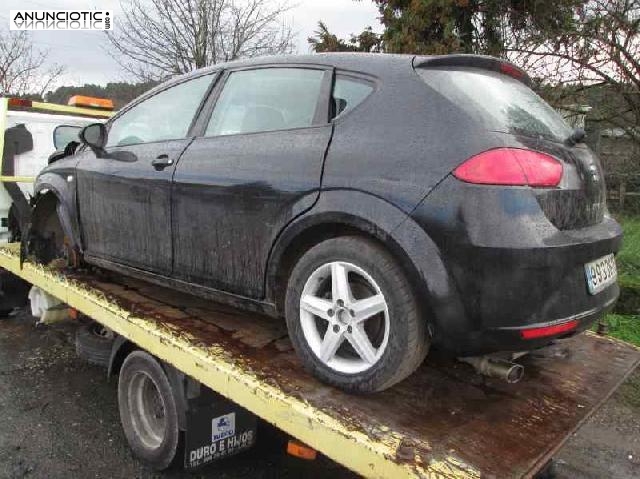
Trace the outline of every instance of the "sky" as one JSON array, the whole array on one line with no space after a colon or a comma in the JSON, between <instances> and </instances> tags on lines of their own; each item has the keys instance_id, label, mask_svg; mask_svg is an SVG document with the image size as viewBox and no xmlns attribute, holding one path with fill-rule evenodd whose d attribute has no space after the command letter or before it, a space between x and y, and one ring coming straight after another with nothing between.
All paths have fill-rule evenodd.
<instances>
[{"instance_id":1,"label":"sky","mask_svg":"<svg viewBox=\"0 0 640 479\"><path fill-rule=\"evenodd\" d=\"M66 72L56 85L80 85L86 83L106 84L111 81L126 81L131 79L108 54L109 44L105 40L104 33L96 31L31 31L33 41L38 48L49 50L47 64L66 64ZM295 46L298 53L309 53L307 39L317 27L317 22L322 19L327 25L329 30L341 37L346 38L352 33L357 33L367 26L372 26L374 31L381 32L382 28L377 18L378 14L375 4L369 0L356 1L352 0L290 0L294 7L286 13L284 19L291 24L296 33ZM114 10L114 27L118 29L118 15L122 13L120 0L3 0L0 10L0 22L4 22L3 31L8 30L9 18L9 11L13 9L93 9ZM127 0L122 0L125 5Z\"/></svg>"}]
</instances>

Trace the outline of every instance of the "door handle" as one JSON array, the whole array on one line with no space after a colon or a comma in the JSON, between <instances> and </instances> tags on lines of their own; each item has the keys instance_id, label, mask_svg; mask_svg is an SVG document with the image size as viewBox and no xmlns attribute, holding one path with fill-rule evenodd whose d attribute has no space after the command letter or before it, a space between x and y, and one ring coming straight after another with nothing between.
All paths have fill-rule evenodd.
<instances>
[{"instance_id":1,"label":"door handle","mask_svg":"<svg viewBox=\"0 0 640 479\"><path fill-rule=\"evenodd\" d=\"M152 164L156 171L160 171L167 167L172 165L173 164L173 160L169 158L169 156L165 154L162 154L158 156L157 155L156 159L152 160L151 164Z\"/></svg>"}]
</instances>

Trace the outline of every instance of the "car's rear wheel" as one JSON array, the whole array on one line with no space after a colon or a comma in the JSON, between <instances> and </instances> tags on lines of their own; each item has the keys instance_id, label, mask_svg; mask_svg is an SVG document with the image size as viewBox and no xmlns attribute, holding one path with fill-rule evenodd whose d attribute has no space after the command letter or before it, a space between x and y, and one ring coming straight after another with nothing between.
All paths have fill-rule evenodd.
<instances>
[{"instance_id":1,"label":"car's rear wheel","mask_svg":"<svg viewBox=\"0 0 640 479\"><path fill-rule=\"evenodd\" d=\"M401 268L390 254L376 242L356 236L329 239L313 247L301 257L290 275L286 297L286 316L289 333L294 346L308 369L323 381L349 391L365 392L383 390L405 378L417 368L427 354L429 342L426 320L421 314L411 287Z\"/></svg>"}]
</instances>

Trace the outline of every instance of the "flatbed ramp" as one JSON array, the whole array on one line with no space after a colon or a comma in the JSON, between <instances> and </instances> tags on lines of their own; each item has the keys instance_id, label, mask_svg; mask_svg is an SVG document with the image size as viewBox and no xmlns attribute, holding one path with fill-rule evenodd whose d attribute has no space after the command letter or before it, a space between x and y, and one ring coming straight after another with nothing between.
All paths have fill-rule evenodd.
<instances>
[{"instance_id":1,"label":"flatbed ramp","mask_svg":"<svg viewBox=\"0 0 640 479\"><path fill-rule=\"evenodd\" d=\"M640 350L623 342L587 333L524 358L525 378L515 386L476 375L470 366L432 355L412 377L389 390L371 395L349 395L319 383L303 370L289 344L283 322L253 314L240 313L228 307L129 278L102 271L81 272L41 267L27 262L21 268L17 244L0 247L0 266L36 285L274 425L354 471L368 477L530 477L543 467L575 429L612 393L640 362Z\"/></svg>"}]
</instances>

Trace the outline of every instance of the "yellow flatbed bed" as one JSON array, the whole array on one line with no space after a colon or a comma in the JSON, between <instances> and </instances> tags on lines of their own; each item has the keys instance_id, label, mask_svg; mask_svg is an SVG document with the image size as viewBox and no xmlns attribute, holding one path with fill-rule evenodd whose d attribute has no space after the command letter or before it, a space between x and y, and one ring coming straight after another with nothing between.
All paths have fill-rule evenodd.
<instances>
[{"instance_id":1,"label":"yellow flatbed bed","mask_svg":"<svg viewBox=\"0 0 640 479\"><path fill-rule=\"evenodd\" d=\"M588 332L522 358L526 376L518 385L476 375L470 366L432 354L413 376L385 392L368 395L350 395L324 385L305 372L287 340L284 322L252 314L242 313L222 305L101 270L69 271L39 266L28 262L20 265L18 244L0 247L0 266L61 300L188 375L346 467L366 477L532 477L541 469L579 425L609 397L640 362L640 350L622 342Z\"/></svg>"}]
</instances>

